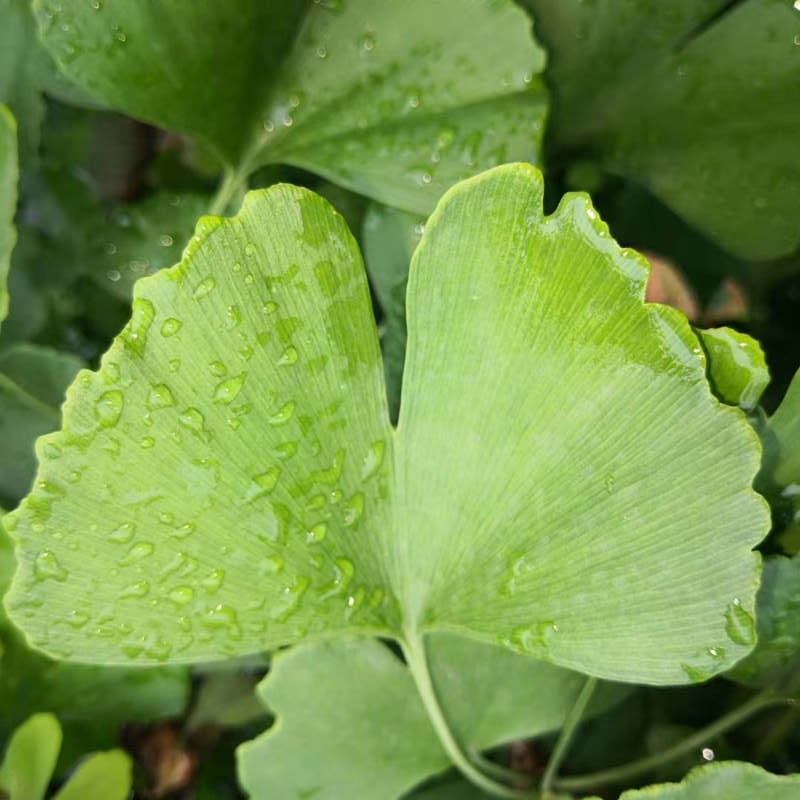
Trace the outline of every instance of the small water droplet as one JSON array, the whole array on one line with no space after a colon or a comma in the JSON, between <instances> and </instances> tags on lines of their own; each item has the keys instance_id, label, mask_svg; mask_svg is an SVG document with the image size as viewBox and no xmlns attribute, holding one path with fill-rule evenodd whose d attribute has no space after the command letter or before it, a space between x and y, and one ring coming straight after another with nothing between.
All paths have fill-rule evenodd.
<instances>
[{"instance_id":1,"label":"small water droplet","mask_svg":"<svg viewBox=\"0 0 800 800\"><path fill-rule=\"evenodd\" d=\"M274 466L265 472L251 477L252 484L249 486L245 495L245 501L250 503L263 496L272 492L276 485L281 472L280 467Z\"/></svg>"},{"instance_id":2,"label":"small water droplet","mask_svg":"<svg viewBox=\"0 0 800 800\"><path fill-rule=\"evenodd\" d=\"M163 337L170 337L176 334L181 328L183 323L178 318L170 317L162 324L161 333Z\"/></svg>"},{"instance_id":3,"label":"small water droplet","mask_svg":"<svg viewBox=\"0 0 800 800\"><path fill-rule=\"evenodd\" d=\"M207 440L207 432L205 428L205 419L202 413L196 408L191 407L184 410L179 416L179 420L182 425L191 431L203 441Z\"/></svg>"},{"instance_id":4,"label":"small water droplet","mask_svg":"<svg viewBox=\"0 0 800 800\"><path fill-rule=\"evenodd\" d=\"M207 593L212 594L216 593L223 584L225 576L225 570L220 568L216 568L207 576L200 581L201 584Z\"/></svg>"},{"instance_id":5,"label":"small water droplet","mask_svg":"<svg viewBox=\"0 0 800 800\"><path fill-rule=\"evenodd\" d=\"M276 621L283 622L292 616L299 606L306 591L310 583L310 579L305 576L298 576L292 583L285 586L278 600L270 611L271 618Z\"/></svg>"},{"instance_id":6,"label":"small water droplet","mask_svg":"<svg viewBox=\"0 0 800 800\"><path fill-rule=\"evenodd\" d=\"M194 596L194 590L191 586L183 585L175 587L169 591L168 596L171 601L180 606L184 605L192 600Z\"/></svg>"},{"instance_id":7,"label":"small water droplet","mask_svg":"<svg viewBox=\"0 0 800 800\"><path fill-rule=\"evenodd\" d=\"M351 526L357 522L363 514L364 506L364 497L362 493L357 492L346 501L343 506L343 520L345 526Z\"/></svg>"},{"instance_id":8,"label":"small water droplet","mask_svg":"<svg viewBox=\"0 0 800 800\"><path fill-rule=\"evenodd\" d=\"M277 363L281 366L289 365L293 365L296 363L298 356L297 351L294 346L289 346L284 351Z\"/></svg>"},{"instance_id":9,"label":"small water droplet","mask_svg":"<svg viewBox=\"0 0 800 800\"><path fill-rule=\"evenodd\" d=\"M193 297L195 300L199 300L207 296L216 287L216 282L213 276L208 276L198 283L193 292Z\"/></svg>"},{"instance_id":10,"label":"small water droplet","mask_svg":"<svg viewBox=\"0 0 800 800\"><path fill-rule=\"evenodd\" d=\"M148 396L147 403L148 409L153 410L161 409L167 407L173 406L175 401L171 391L167 385L162 383L152 386L151 390Z\"/></svg>"},{"instance_id":11,"label":"small water droplet","mask_svg":"<svg viewBox=\"0 0 800 800\"><path fill-rule=\"evenodd\" d=\"M187 522L173 529L170 534L173 538L184 539L193 534L196 529L196 525L191 522Z\"/></svg>"},{"instance_id":12,"label":"small water droplet","mask_svg":"<svg viewBox=\"0 0 800 800\"><path fill-rule=\"evenodd\" d=\"M118 595L118 599L135 598L140 598L145 596L149 593L150 585L148 581L144 580L140 580L131 584L120 591Z\"/></svg>"},{"instance_id":13,"label":"small water droplet","mask_svg":"<svg viewBox=\"0 0 800 800\"><path fill-rule=\"evenodd\" d=\"M102 394L95 402L94 411L95 415L99 422L101 427L113 427L118 421L122 412L124 401L123 393L119 390L111 390Z\"/></svg>"},{"instance_id":14,"label":"small water droplet","mask_svg":"<svg viewBox=\"0 0 800 800\"><path fill-rule=\"evenodd\" d=\"M381 440L373 442L364 458L361 474L361 480L366 481L377 473L382 464L385 450L385 443Z\"/></svg>"},{"instance_id":15,"label":"small water droplet","mask_svg":"<svg viewBox=\"0 0 800 800\"><path fill-rule=\"evenodd\" d=\"M358 43L360 49L365 53L369 53L373 51L375 47L375 36L370 32L366 32L359 38Z\"/></svg>"},{"instance_id":16,"label":"small water droplet","mask_svg":"<svg viewBox=\"0 0 800 800\"><path fill-rule=\"evenodd\" d=\"M36 556L33 567L33 574L37 581L52 579L61 582L65 581L68 576L68 571L63 567L54 553L49 550L43 550Z\"/></svg>"},{"instance_id":17,"label":"small water droplet","mask_svg":"<svg viewBox=\"0 0 800 800\"><path fill-rule=\"evenodd\" d=\"M159 239L160 246L165 247L169 247L174 244L174 240L172 236L168 234L163 234Z\"/></svg>"},{"instance_id":18,"label":"small water droplet","mask_svg":"<svg viewBox=\"0 0 800 800\"><path fill-rule=\"evenodd\" d=\"M741 606L741 602L737 598L726 607L726 631L731 640L737 644L748 646L753 644L755 640L755 626L753 618L750 613Z\"/></svg>"},{"instance_id":19,"label":"small water droplet","mask_svg":"<svg viewBox=\"0 0 800 800\"><path fill-rule=\"evenodd\" d=\"M309 528L306 532L306 542L309 544L314 544L323 541L327 533L328 527L325 522L319 522Z\"/></svg>"},{"instance_id":20,"label":"small water droplet","mask_svg":"<svg viewBox=\"0 0 800 800\"><path fill-rule=\"evenodd\" d=\"M108 537L109 541L120 543L126 543L131 540L135 531L135 523L129 521L123 523L111 532Z\"/></svg>"},{"instance_id":21,"label":"small water droplet","mask_svg":"<svg viewBox=\"0 0 800 800\"><path fill-rule=\"evenodd\" d=\"M288 401L276 412L269 417L268 420L269 424L273 426L280 426L286 424L293 416L295 409L295 403L292 401Z\"/></svg>"},{"instance_id":22,"label":"small water droplet","mask_svg":"<svg viewBox=\"0 0 800 800\"><path fill-rule=\"evenodd\" d=\"M125 557L118 562L120 566L125 566L139 561L151 555L154 551L154 546L150 542L142 541L132 545Z\"/></svg>"}]
</instances>

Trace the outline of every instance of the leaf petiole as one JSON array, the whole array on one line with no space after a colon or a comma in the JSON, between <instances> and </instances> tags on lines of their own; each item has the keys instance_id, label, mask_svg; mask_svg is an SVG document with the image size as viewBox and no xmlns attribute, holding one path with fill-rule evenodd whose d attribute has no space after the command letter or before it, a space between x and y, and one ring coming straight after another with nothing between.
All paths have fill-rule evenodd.
<instances>
[{"instance_id":1,"label":"leaf petiole","mask_svg":"<svg viewBox=\"0 0 800 800\"><path fill-rule=\"evenodd\" d=\"M540 797L538 790L519 789L500 783L477 767L451 729L438 699L428 665L424 642L419 633L406 631L406 637L401 642L406 660L427 713L443 748L459 771L472 783L492 796L504 798L515 798L519 800L535 800Z\"/></svg>"},{"instance_id":2,"label":"leaf petiole","mask_svg":"<svg viewBox=\"0 0 800 800\"><path fill-rule=\"evenodd\" d=\"M796 703L793 699L776 695L770 690L764 690L737 708L668 749L656 754L635 760L630 763L588 774L556 779L554 785L566 791L581 791L593 789L598 786L624 782L631 778L638 776L705 745L712 739L739 724L752 715L772 706Z\"/></svg>"}]
</instances>

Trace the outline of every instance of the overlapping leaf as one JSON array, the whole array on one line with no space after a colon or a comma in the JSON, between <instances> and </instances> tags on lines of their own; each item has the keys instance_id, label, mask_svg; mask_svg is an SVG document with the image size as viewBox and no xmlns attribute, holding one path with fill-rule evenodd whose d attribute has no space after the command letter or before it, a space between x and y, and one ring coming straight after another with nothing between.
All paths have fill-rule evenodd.
<instances>
[{"instance_id":1,"label":"overlapping leaf","mask_svg":"<svg viewBox=\"0 0 800 800\"><path fill-rule=\"evenodd\" d=\"M508 0L430 1L418 0L399 6L367 0L327 0L323 2L269 3L251 0L222 4L183 1L153 6L115 1L38 0L35 4L44 40L65 72L99 99L134 116L198 136L214 148L222 160L245 174L261 164L280 162L299 165L384 202L427 214L443 191L458 180L497 163L515 159L537 160L545 112L544 92L535 76L543 67L543 53L531 39L529 20Z\"/></svg>"},{"instance_id":2,"label":"overlapping leaf","mask_svg":"<svg viewBox=\"0 0 800 800\"><path fill-rule=\"evenodd\" d=\"M581 150L597 158L606 169L641 182L690 223L735 254L750 259L769 259L788 255L800 245L795 210L800 202L800 170L791 134L800 123L800 13L784 0L679 0L658 4L643 0L618 0L601 4L572 1L526 0L550 57L549 77L554 90L553 142L565 152Z\"/></svg>"},{"instance_id":3,"label":"overlapping leaf","mask_svg":"<svg viewBox=\"0 0 800 800\"><path fill-rule=\"evenodd\" d=\"M181 265L138 283L132 320L94 373L83 372L68 393L63 430L39 441L41 469L33 492L5 523L18 542L19 568L6 605L35 645L61 657L106 662L212 659L264 649L311 635L358 630L411 638L432 630L455 630L603 677L664 683L703 679L732 665L751 649L759 557L750 551L768 527L765 503L749 488L759 460L757 439L739 410L719 405L705 380L701 348L681 314L642 302L647 267L637 255L618 249L584 196L569 196L551 218L542 216L542 176L528 165L494 169L453 189L430 220L412 263L408 294L409 341L398 429L389 427L377 340L361 258L342 222L321 199L286 185L249 195L240 214L231 220L203 219ZM79 630L69 624L76 612L89 618ZM583 275L578 290L569 278L576 269Z\"/></svg>"},{"instance_id":4,"label":"overlapping leaf","mask_svg":"<svg viewBox=\"0 0 800 800\"><path fill-rule=\"evenodd\" d=\"M711 764L694 769L680 784L661 784L622 793L620 800L729 800L733 798L758 798L762 800L796 800L800 795L800 775L774 775L753 764L731 761Z\"/></svg>"},{"instance_id":5,"label":"overlapping leaf","mask_svg":"<svg viewBox=\"0 0 800 800\"><path fill-rule=\"evenodd\" d=\"M302 644L278 656L259 690L265 704L279 717L271 730L239 749L241 783L252 797L302 796L313 791L318 798L356 797L381 799L398 796L420 781L451 766L448 758L439 744L407 668L383 645L373 640ZM532 736L560 727L585 679L580 675L506 650L447 634L430 636L431 669L450 722L463 742L479 751L517 738ZM603 683L595 696L589 714L601 713L625 695L624 687Z\"/></svg>"}]
</instances>

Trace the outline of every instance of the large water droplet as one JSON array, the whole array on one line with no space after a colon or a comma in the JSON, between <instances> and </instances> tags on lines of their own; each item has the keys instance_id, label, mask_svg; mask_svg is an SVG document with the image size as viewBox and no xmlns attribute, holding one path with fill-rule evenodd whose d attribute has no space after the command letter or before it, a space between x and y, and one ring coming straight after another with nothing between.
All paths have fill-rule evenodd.
<instances>
[{"instance_id":1,"label":"large water droplet","mask_svg":"<svg viewBox=\"0 0 800 800\"><path fill-rule=\"evenodd\" d=\"M175 402L174 398L170 389L166 384L162 384L153 385L147 399L147 407L152 410L173 406Z\"/></svg>"},{"instance_id":2,"label":"large water droplet","mask_svg":"<svg viewBox=\"0 0 800 800\"><path fill-rule=\"evenodd\" d=\"M276 621L283 622L290 618L297 610L310 583L310 578L303 576L299 576L290 584L285 586L277 601L270 611L271 618Z\"/></svg>"},{"instance_id":3,"label":"large water droplet","mask_svg":"<svg viewBox=\"0 0 800 800\"><path fill-rule=\"evenodd\" d=\"M739 600L736 599L726 607L726 630L727 634L733 642L745 646L752 645L755 641L755 625L754 620L750 613L743 608Z\"/></svg>"},{"instance_id":4,"label":"large water droplet","mask_svg":"<svg viewBox=\"0 0 800 800\"><path fill-rule=\"evenodd\" d=\"M52 579L61 582L65 581L68 576L68 571L63 567L54 553L49 550L43 550L36 556L33 567L33 571L34 577L38 580Z\"/></svg>"},{"instance_id":5,"label":"large water droplet","mask_svg":"<svg viewBox=\"0 0 800 800\"><path fill-rule=\"evenodd\" d=\"M288 401L276 412L269 417L268 420L269 424L275 426L279 426L287 423L292 418L296 406L293 401Z\"/></svg>"},{"instance_id":6,"label":"large water droplet","mask_svg":"<svg viewBox=\"0 0 800 800\"><path fill-rule=\"evenodd\" d=\"M237 376L224 380L217 385L214 395L214 403L226 405L230 404L237 397L243 386L248 373L242 372Z\"/></svg>"},{"instance_id":7,"label":"large water droplet","mask_svg":"<svg viewBox=\"0 0 800 800\"><path fill-rule=\"evenodd\" d=\"M124 401L124 394L119 390L110 390L99 396L95 403L94 409L95 415L99 422L101 427L112 427L117 423L122 412Z\"/></svg>"}]
</instances>

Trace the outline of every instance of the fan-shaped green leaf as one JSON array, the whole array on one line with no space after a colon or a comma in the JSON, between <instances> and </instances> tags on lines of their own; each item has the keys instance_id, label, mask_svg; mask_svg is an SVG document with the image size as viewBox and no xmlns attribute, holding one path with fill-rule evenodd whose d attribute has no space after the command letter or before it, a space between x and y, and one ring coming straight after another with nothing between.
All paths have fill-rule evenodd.
<instances>
[{"instance_id":1,"label":"fan-shaped green leaf","mask_svg":"<svg viewBox=\"0 0 800 800\"><path fill-rule=\"evenodd\" d=\"M8 302L7 279L12 250L16 241L16 234L13 222L16 209L18 172L17 155L16 124L13 116L7 108L0 103L0 324L8 312Z\"/></svg>"},{"instance_id":2,"label":"fan-shaped green leaf","mask_svg":"<svg viewBox=\"0 0 800 800\"><path fill-rule=\"evenodd\" d=\"M539 35L550 51L549 76L554 93L553 141L566 152L581 149L596 156L607 169L643 183L676 212L732 252L748 259L770 259L790 254L800 243L795 210L800 203L800 172L792 134L800 124L800 12L785 0L673 0L667 4L644 0L616 0L598 5L577 0L524 0L533 13Z\"/></svg>"},{"instance_id":3,"label":"fan-shaped green leaf","mask_svg":"<svg viewBox=\"0 0 800 800\"><path fill-rule=\"evenodd\" d=\"M32 716L16 730L7 747L4 759L0 767L0 791L6 792L11 800L41 800L44 796L54 770L61 745L62 734L58 721L52 714L39 713Z\"/></svg>"},{"instance_id":4,"label":"fan-shaped green leaf","mask_svg":"<svg viewBox=\"0 0 800 800\"><path fill-rule=\"evenodd\" d=\"M754 409L769 382L770 377L764 354L758 342L748 335L727 327L697 330L700 340L708 355L709 375L713 387L720 398L730 404L737 405L746 410Z\"/></svg>"},{"instance_id":5,"label":"fan-shaped green leaf","mask_svg":"<svg viewBox=\"0 0 800 800\"><path fill-rule=\"evenodd\" d=\"M122 749L93 754L83 761L64 787L55 795L54 800L125 800L130 796L131 786L131 759Z\"/></svg>"},{"instance_id":6,"label":"fan-shaped green leaf","mask_svg":"<svg viewBox=\"0 0 800 800\"><path fill-rule=\"evenodd\" d=\"M358 630L412 639L429 630L455 630L603 677L664 683L703 679L732 665L751 649L759 557L750 550L768 528L767 506L750 488L759 459L757 438L739 410L720 405L708 390L700 345L679 313L642 303L647 269L642 258L618 248L584 196L567 196L553 217L542 216L542 176L529 165L512 165L487 172L451 191L430 220L412 263L408 293L409 340L399 425L393 434L388 422L378 345L362 263L351 236L329 206L309 192L282 186L249 195L237 218L205 218L179 266L137 283L132 319L95 373L83 372L68 393L63 430L38 442L42 464L33 493L5 521L18 543L19 568L6 605L35 645L59 656L114 663L129 659L198 661L260 650L310 635ZM79 631L68 623L75 611L90 617ZM578 268L583 278L577 290L569 275Z\"/></svg>"},{"instance_id":7,"label":"fan-shaped green leaf","mask_svg":"<svg viewBox=\"0 0 800 800\"><path fill-rule=\"evenodd\" d=\"M769 430L776 448L774 456L776 460L773 478L778 485L784 487L795 483L800 484L800 370L795 375L779 407L769 420Z\"/></svg>"},{"instance_id":8,"label":"fan-shaped green leaf","mask_svg":"<svg viewBox=\"0 0 800 800\"><path fill-rule=\"evenodd\" d=\"M420 781L449 767L451 763L439 744L407 668L384 645L372 640L302 644L276 657L272 670L259 689L263 702L279 716L272 729L239 749L241 784L254 798L303 796L315 789L319 798L354 797L379 800L399 796ZM585 681L581 675L506 650L448 634L430 636L431 669L450 722L466 744L479 751L517 738L537 735L560 727ZM603 683L595 696L589 714L601 713L625 694L624 687Z\"/></svg>"},{"instance_id":9,"label":"fan-shaped green leaf","mask_svg":"<svg viewBox=\"0 0 800 800\"><path fill-rule=\"evenodd\" d=\"M642 789L624 792L619 800L731 800L735 798L758 798L762 800L797 800L800 796L800 775L774 775L753 764L731 761L706 765L692 770L680 784L675 783L654 785Z\"/></svg>"},{"instance_id":10,"label":"fan-shaped green leaf","mask_svg":"<svg viewBox=\"0 0 800 800\"><path fill-rule=\"evenodd\" d=\"M45 43L70 77L102 100L137 117L202 137L228 163L245 173L264 163L284 162L301 166L384 202L427 214L445 189L462 178L505 160L537 160L545 111L544 91L534 77L543 67L543 53L531 39L529 20L508 0L413 0L402 5L356 0L322 2L266 3L255 0L199 4L190 0L155 5L107 0L103 2L37 0L35 4Z\"/></svg>"}]
</instances>

